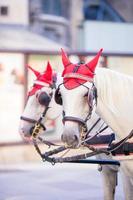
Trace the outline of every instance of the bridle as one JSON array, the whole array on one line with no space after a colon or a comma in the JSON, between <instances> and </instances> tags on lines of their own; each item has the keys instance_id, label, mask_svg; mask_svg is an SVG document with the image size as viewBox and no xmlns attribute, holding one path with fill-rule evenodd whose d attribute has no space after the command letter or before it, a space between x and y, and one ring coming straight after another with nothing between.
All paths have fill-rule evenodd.
<instances>
[{"instance_id":1,"label":"bridle","mask_svg":"<svg viewBox=\"0 0 133 200\"><path fill-rule=\"evenodd\" d=\"M88 80L86 77L78 74L78 76L74 73L69 73L71 74L66 75L66 77L74 78L78 77L77 78L84 78L82 79L88 81L92 83L92 87L90 88L86 86L83 84L79 83L79 85L81 85L87 88L88 89L89 99L88 97L89 112L84 121L83 119L77 117L69 116L65 116L65 111L64 113L63 120L64 124L66 121L74 122L78 123L81 128L80 136L81 140L81 145L86 145L86 141L88 141L90 140L97 135L107 128L109 127L107 126L100 130L92 137L89 138L91 139L87 139L87 137L89 134L90 130L87 130L87 122L91 117L94 106L97 105L97 97L98 99L97 93L97 89L93 81ZM127 140L133 137L133 130L131 130L131 132L126 137L122 139L114 145L114 143L111 147L111 143L110 143L108 148L106 149L107 153L108 154L117 151L121 146L125 144ZM96 148L92 148L88 147L93 151ZM101 149L97 149L98 151ZM95 101L95 103L92 102Z\"/></svg>"},{"instance_id":2,"label":"bridle","mask_svg":"<svg viewBox=\"0 0 133 200\"><path fill-rule=\"evenodd\" d=\"M33 143L38 153L41 157L43 161L47 161L52 163L53 164L57 163L58 162L62 163L63 162L79 162L82 160L80 159L85 159L89 157L103 153L104 153L107 155L115 151L124 144L127 140L133 136L133 129L129 135L119 142L112 146L110 146L111 142L109 145L109 147L107 148L96 148L91 145L87 145L86 142L86 140L90 140L107 128L109 126L107 126L102 129L100 128L96 134L92 137L89 138L85 140L82 139L88 138L87 137L90 131L96 124L93 125L90 130L87 130L87 126L86 124L87 122L91 117L94 106L97 104L97 95L96 88L93 82L92 83L92 87L90 88L84 85L83 86L87 87L89 96L87 97L91 98L89 102L89 112L85 119L85 120L79 118L77 117L67 116L66 117L64 112L63 120L64 124L66 121L73 121L79 124L81 129L82 129L81 132L83 132L83 137L81 134L81 139L83 140L82 144L87 147L88 147L88 149L92 151L84 154L74 156L63 158L63 156L55 158L51 156L60 152L62 152L68 149L70 147L65 146L57 145L51 142L44 140L40 137L38 136L39 141L49 146L53 145L54 146L59 146L58 148L44 153L45 154L42 154L37 144L36 137L38 134L41 128L43 128L43 130L46 130L45 126L42 123L42 121L46 115L48 108L49 110L49 105L46 106L43 112L38 120L31 119L23 116L21 116L22 121L23 120L34 124L33 130L32 131ZM98 119L96 123L98 123L99 119ZM116 165L119 165L119 163L116 163ZM95 104L94 102L95 100Z\"/></svg>"},{"instance_id":3,"label":"bridle","mask_svg":"<svg viewBox=\"0 0 133 200\"><path fill-rule=\"evenodd\" d=\"M36 137L38 134L41 128L44 132L46 129L46 128L44 124L42 122L45 117L47 112L49 108L49 104L51 100L53 94L51 94L50 93L49 98L50 96L48 104L46 105L44 110L41 114L38 120L37 120L23 116L20 117L21 120L31 123L34 125L31 129L31 132L32 138L36 138ZM48 87L47 84L44 83L40 81L35 81L35 83L39 85L44 87ZM49 87L53 89L55 87L54 83L53 85L49 85Z\"/></svg>"},{"instance_id":4,"label":"bridle","mask_svg":"<svg viewBox=\"0 0 133 200\"><path fill-rule=\"evenodd\" d=\"M42 129L43 129L44 132L46 129L45 125L42 123L43 119L44 119L49 108L49 106L46 106L44 110L40 116L38 120L32 119L27 117L21 116L20 119L33 124L35 125L32 127L31 133L32 137L34 137L35 138L39 132L39 130ZM40 129L38 130L36 129Z\"/></svg>"},{"instance_id":5,"label":"bridle","mask_svg":"<svg viewBox=\"0 0 133 200\"><path fill-rule=\"evenodd\" d=\"M87 125L88 120L91 118L92 112L94 107L97 103L97 90L93 82L92 83L92 87L90 88L86 86L83 84L78 83L80 84L80 85L87 88L88 92L87 91L88 97L88 101L89 111L86 117L84 118L86 119L82 119L78 117L72 116L66 116L64 111L63 113L63 120L62 120L65 125L65 123L66 121L75 122L79 124L80 130L80 137L81 141L83 141L87 138L88 134L88 130Z\"/></svg>"}]
</instances>

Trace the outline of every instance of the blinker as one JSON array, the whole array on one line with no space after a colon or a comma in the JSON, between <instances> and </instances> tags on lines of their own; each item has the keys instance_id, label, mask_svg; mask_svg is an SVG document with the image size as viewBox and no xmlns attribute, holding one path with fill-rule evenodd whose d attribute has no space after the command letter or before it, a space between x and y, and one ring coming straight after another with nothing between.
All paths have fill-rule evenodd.
<instances>
[{"instance_id":1,"label":"blinker","mask_svg":"<svg viewBox=\"0 0 133 200\"><path fill-rule=\"evenodd\" d=\"M44 106L48 106L51 100L51 98L46 92L43 92L38 96L38 100L40 104Z\"/></svg>"}]
</instances>

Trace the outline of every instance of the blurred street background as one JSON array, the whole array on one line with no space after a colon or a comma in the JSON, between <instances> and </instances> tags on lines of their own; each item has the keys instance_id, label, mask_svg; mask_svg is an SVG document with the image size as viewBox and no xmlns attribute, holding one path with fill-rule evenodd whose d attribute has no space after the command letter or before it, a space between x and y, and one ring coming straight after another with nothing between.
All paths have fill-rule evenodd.
<instances>
[{"instance_id":1,"label":"blurred street background","mask_svg":"<svg viewBox=\"0 0 133 200\"><path fill-rule=\"evenodd\" d=\"M23 111L27 96L27 93L35 78L33 74L27 70L26 65L27 64L40 71L44 71L47 61L49 60L54 70L61 73L63 69L60 53L62 47L68 54L71 61L76 63L81 60L89 61L98 51L102 47L104 50L99 63L99 67L105 67L133 76L133 1L131 0L50 0L0 0L0 186L0 200L40 200L44 199L49 200L71 199L69 200L103 199L103 195L102 180L100 174L97 170L97 166L71 164L52 166L48 164L43 164L34 149L33 145L23 141L18 132L20 117ZM47 126L46 139L53 141L59 141L62 131L62 124L60 118L56 120L47 120ZM119 177L116 199L124 199L123 194L123 190L120 175Z\"/></svg>"}]
</instances>

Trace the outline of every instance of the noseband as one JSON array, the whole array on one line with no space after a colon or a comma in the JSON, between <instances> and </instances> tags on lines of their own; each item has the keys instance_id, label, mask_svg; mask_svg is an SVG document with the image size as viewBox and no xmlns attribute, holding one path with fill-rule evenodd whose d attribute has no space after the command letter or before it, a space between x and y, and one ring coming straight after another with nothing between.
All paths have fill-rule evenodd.
<instances>
[{"instance_id":1,"label":"noseband","mask_svg":"<svg viewBox=\"0 0 133 200\"><path fill-rule=\"evenodd\" d=\"M40 121L41 116L40 116L39 120L32 119L27 117L22 116L20 117L21 120L34 124L39 123L42 128L45 131L46 130L46 127L41 123L42 119L41 119L41 121ZM46 109L44 110L44 113ZM40 121L40 122L39 122Z\"/></svg>"}]
</instances>

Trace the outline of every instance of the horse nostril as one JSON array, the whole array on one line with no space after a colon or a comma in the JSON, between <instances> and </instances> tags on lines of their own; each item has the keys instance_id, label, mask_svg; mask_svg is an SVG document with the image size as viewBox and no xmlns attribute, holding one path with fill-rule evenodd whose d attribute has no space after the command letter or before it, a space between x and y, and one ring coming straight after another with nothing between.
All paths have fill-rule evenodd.
<instances>
[{"instance_id":1,"label":"horse nostril","mask_svg":"<svg viewBox=\"0 0 133 200\"><path fill-rule=\"evenodd\" d=\"M77 135L74 135L74 140L75 142L79 142L79 139Z\"/></svg>"},{"instance_id":2,"label":"horse nostril","mask_svg":"<svg viewBox=\"0 0 133 200\"><path fill-rule=\"evenodd\" d=\"M31 127L29 133L30 131L30 135L32 135L34 127L35 126Z\"/></svg>"},{"instance_id":3,"label":"horse nostril","mask_svg":"<svg viewBox=\"0 0 133 200\"><path fill-rule=\"evenodd\" d=\"M74 135L73 139L74 137L73 144L72 142L73 147L78 147L79 143L79 137L77 135Z\"/></svg>"},{"instance_id":4,"label":"horse nostril","mask_svg":"<svg viewBox=\"0 0 133 200\"><path fill-rule=\"evenodd\" d=\"M61 135L61 140L62 142L66 142L64 135Z\"/></svg>"}]
</instances>

